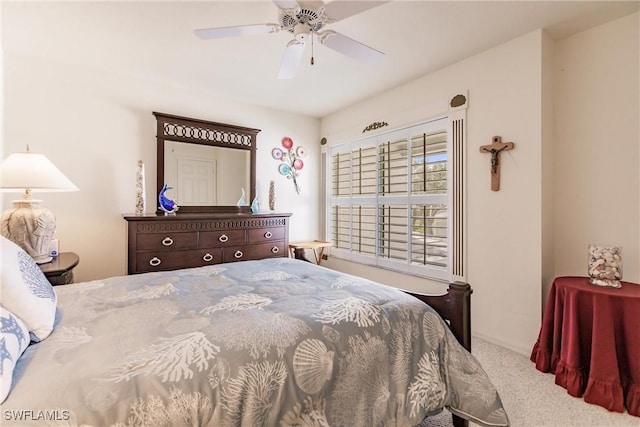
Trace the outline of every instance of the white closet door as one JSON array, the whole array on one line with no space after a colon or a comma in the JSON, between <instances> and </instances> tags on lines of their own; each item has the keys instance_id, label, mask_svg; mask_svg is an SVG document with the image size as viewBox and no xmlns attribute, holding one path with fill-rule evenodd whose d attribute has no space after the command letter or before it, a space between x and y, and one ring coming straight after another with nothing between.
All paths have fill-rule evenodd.
<instances>
[{"instance_id":1,"label":"white closet door","mask_svg":"<svg viewBox=\"0 0 640 427\"><path fill-rule=\"evenodd\" d=\"M215 179L216 175L216 159L197 159L185 157L179 157L177 160L177 174L178 178L177 195L176 195L180 205L215 205L217 202Z\"/></svg>"}]
</instances>

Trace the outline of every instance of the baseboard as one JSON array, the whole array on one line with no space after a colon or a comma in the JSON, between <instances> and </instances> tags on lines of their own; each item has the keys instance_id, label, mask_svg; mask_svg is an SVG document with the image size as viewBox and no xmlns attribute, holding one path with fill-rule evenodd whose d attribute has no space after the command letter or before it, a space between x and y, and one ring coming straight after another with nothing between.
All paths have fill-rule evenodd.
<instances>
[{"instance_id":1,"label":"baseboard","mask_svg":"<svg viewBox=\"0 0 640 427\"><path fill-rule=\"evenodd\" d=\"M497 338L480 333L472 333L472 351L473 349L473 338L476 337L488 342L505 348L528 357L530 357L533 346L534 343L531 343L531 347L525 347L521 344L498 339Z\"/></svg>"}]
</instances>

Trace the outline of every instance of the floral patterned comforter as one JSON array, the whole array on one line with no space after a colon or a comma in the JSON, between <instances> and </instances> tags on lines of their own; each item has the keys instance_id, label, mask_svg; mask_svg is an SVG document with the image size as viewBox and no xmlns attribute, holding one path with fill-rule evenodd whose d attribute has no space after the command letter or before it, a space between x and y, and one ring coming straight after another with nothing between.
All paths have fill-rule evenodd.
<instances>
[{"instance_id":1,"label":"floral patterned comforter","mask_svg":"<svg viewBox=\"0 0 640 427\"><path fill-rule=\"evenodd\" d=\"M29 347L16 366L14 389L2 406L3 422L8 425L175 426L412 426L446 406L453 412L481 424L501 426L509 424L497 392L475 358L459 345L440 317L430 307L396 289L297 260L279 258L106 279L57 287L59 319L50 338Z\"/></svg>"}]
</instances>

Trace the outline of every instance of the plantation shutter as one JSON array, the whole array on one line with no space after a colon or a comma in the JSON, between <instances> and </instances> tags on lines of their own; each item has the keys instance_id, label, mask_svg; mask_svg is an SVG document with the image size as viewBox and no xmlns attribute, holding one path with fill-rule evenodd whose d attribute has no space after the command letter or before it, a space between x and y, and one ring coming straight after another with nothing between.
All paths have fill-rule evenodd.
<instances>
[{"instance_id":1,"label":"plantation shutter","mask_svg":"<svg viewBox=\"0 0 640 427\"><path fill-rule=\"evenodd\" d=\"M448 161L446 120L439 120L337 146L331 149L331 168L330 175L333 183L330 204L331 237L335 250L331 253L350 260L406 272L416 273L435 278L446 277L449 253L448 184Z\"/></svg>"}]
</instances>

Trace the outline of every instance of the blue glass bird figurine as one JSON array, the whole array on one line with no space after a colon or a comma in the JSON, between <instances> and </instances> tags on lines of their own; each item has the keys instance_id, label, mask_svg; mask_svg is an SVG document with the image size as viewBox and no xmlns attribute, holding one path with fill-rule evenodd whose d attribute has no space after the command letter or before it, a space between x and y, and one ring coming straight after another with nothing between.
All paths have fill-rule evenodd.
<instances>
[{"instance_id":1,"label":"blue glass bird figurine","mask_svg":"<svg viewBox=\"0 0 640 427\"><path fill-rule=\"evenodd\" d=\"M165 194L168 190L172 189L174 187L170 187L165 183L162 189L159 194L158 198L160 206L160 209L164 211L166 215L175 214L179 207L174 200L168 198Z\"/></svg>"}]
</instances>

